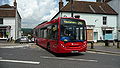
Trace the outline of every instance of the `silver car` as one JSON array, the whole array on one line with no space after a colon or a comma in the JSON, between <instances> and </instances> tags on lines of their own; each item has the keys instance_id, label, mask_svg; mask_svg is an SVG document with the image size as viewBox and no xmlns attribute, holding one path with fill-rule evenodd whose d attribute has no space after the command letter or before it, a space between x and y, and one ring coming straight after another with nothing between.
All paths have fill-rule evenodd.
<instances>
[{"instance_id":1,"label":"silver car","mask_svg":"<svg viewBox=\"0 0 120 68\"><path fill-rule=\"evenodd\" d=\"M20 39L20 43L28 43L29 41L28 37L24 36L23 35Z\"/></svg>"}]
</instances>

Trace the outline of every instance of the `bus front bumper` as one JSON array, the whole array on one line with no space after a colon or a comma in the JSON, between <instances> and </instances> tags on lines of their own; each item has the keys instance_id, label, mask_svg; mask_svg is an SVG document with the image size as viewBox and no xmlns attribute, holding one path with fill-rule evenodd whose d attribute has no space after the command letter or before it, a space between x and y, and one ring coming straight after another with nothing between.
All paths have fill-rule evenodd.
<instances>
[{"instance_id":1,"label":"bus front bumper","mask_svg":"<svg viewBox=\"0 0 120 68\"><path fill-rule=\"evenodd\" d=\"M56 53L75 53L86 52L87 48L87 46L75 47L71 48L73 47L69 48L67 48L59 46L57 50L56 49Z\"/></svg>"}]
</instances>

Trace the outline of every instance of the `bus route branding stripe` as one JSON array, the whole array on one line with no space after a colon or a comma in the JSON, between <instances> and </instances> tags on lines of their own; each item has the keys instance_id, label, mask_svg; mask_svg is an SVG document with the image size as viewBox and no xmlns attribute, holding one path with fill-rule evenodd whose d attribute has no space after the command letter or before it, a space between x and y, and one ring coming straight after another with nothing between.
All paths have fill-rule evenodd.
<instances>
[{"instance_id":1,"label":"bus route branding stripe","mask_svg":"<svg viewBox=\"0 0 120 68\"><path fill-rule=\"evenodd\" d=\"M52 59L65 60L75 61L79 61L92 62L99 62L97 60L93 60L81 59L69 58L63 58L53 57L41 56L41 58L48 59Z\"/></svg>"}]
</instances>

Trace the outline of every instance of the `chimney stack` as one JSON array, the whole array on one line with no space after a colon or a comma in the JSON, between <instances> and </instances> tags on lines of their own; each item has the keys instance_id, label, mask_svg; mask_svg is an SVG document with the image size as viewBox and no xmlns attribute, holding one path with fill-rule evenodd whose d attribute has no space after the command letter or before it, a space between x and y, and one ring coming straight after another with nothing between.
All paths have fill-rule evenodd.
<instances>
[{"instance_id":1,"label":"chimney stack","mask_svg":"<svg viewBox=\"0 0 120 68\"><path fill-rule=\"evenodd\" d=\"M16 0L14 0L14 7L16 8L17 7L17 3Z\"/></svg>"},{"instance_id":2,"label":"chimney stack","mask_svg":"<svg viewBox=\"0 0 120 68\"><path fill-rule=\"evenodd\" d=\"M63 1L61 0L59 0L59 12L63 6Z\"/></svg>"}]
</instances>

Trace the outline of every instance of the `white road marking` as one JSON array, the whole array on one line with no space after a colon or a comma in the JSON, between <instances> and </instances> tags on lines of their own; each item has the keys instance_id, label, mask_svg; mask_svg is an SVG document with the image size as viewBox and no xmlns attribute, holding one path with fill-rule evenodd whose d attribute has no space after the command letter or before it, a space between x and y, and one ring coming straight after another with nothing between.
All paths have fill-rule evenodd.
<instances>
[{"instance_id":1,"label":"white road marking","mask_svg":"<svg viewBox=\"0 0 120 68\"><path fill-rule=\"evenodd\" d=\"M110 53L98 52L91 51L87 51L87 53L93 53L98 54L109 55L120 56L119 54L113 54L111 53L110 55Z\"/></svg>"},{"instance_id":2,"label":"white road marking","mask_svg":"<svg viewBox=\"0 0 120 68\"><path fill-rule=\"evenodd\" d=\"M10 60L0 59L0 62L8 62L19 63L32 64L40 64L40 62L29 61L25 61L15 60ZM1 58L2 58L2 57L1 56Z\"/></svg>"},{"instance_id":3,"label":"white road marking","mask_svg":"<svg viewBox=\"0 0 120 68\"><path fill-rule=\"evenodd\" d=\"M19 48L28 47L32 45L20 45L18 46L6 46L0 47L1 48Z\"/></svg>"},{"instance_id":4,"label":"white road marking","mask_svg":"<svg viewBox=\"0 0 120 68\"><path fill-rule=\"evenodd\" d=\"M93 60L81 59L69 58L65 58L53 57L41 56L41 58L48 59L52 59L65 60L76 61L80 61L93 62L99 62L97 60Z\"/></svg>"},{"instance_id":5,"label":"white road marking","mask_svg":"<svg viewBox=\"0 0 120 68\"><path fill-rule=\"evenodd\" d=\"M99 54L104 54L106 53L102 53L98 52L100 53L92 51L87 51L87 53Z\"/></svg>"}]
</instances>

